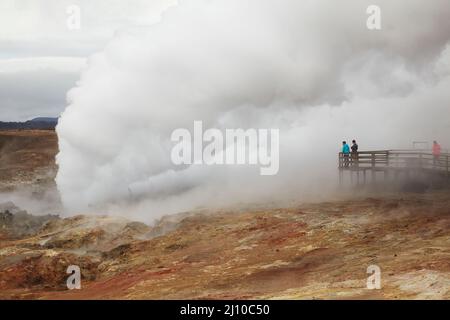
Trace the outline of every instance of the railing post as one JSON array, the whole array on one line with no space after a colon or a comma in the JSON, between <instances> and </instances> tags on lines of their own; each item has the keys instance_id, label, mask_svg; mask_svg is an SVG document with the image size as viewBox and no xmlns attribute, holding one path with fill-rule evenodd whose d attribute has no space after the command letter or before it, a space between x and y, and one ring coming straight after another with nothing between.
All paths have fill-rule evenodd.
<instances>
[{"instance_id":1,"label":"railing post","mask_svg":"<svg viewBox=\"0 0 450 320\"><path fill-rule=\"evenodd\" d=\"M371 175L372 183L375 183L376 178L375 175L375 153L372 152L371 155L371 167L372 165Z\"/></svg>"},{"instance_id":2,"label":"railing post","mask_svg":"<svg viewBox=\"0 0 450 320\"><path fill-rule=\"evenodd\" d=\"M448 178L450 177L449 164L449 156L447 153L446 158L446 166L447 178Z\"/></svg>"},{"instance_id":3,"label":"railing post","mask_svg":"<svg viewBox=\"0 0 450 320\"><path fill-rule=\"evenodd\" d=\"M343 181L343 157L341 152L339 152L338 155L338 159L339 181L339 187L342 187Z\"/></svg>"}]
</instances>

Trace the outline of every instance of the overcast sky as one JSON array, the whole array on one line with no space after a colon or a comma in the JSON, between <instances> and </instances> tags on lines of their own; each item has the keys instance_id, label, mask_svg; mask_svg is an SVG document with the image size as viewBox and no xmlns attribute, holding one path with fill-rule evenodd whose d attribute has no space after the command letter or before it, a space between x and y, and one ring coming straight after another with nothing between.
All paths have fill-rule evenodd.
<instances>
[{"instance_id":1,"label":"overcast sky","mask_svg":"<svg viewBox=\"0 0 450 320\"><path fill-rule=\"evenodd\" d=\"M175 0L43 0L0 0L0 121L21 121L40 116L58 116L65 108L67 90L75 85L88 56L102 49L115 33L130 27L150 25L157 22L165 9L176 2ZM67 22L74 16L66 11L72 5L77 5L80 9L80 29L70 30Z\"/></svg>"}]
</instances>

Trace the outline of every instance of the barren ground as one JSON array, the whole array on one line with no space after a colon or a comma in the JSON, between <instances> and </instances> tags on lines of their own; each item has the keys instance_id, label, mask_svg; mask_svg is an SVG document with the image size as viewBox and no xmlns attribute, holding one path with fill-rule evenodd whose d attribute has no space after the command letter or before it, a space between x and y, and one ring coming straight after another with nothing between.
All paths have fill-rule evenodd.
<instances>
[{"instance_id":1,"label":"barren ground","mask_svg":"<svg viewBox=\"0 0 450 320\"><path fill-rule=\"evenodd\" d=\"M57 138L54 131L40 130L13 130L9 131L0 131L0 191L7 191L15 189L24 185L37 185L44 187L54 184L53 180L56 172L55 157L57 150Z\"/></svg>"},{"instance_id":2,"label":"barren ground","mask_svg":"<svg viewBox=\"0 0 450 320\"><path fill-rule=\"evenodd\" d=\"M153 227L121 218L102 216L79 216L63 219L51 216L37 220L9 204L9 211L17 216L3 215L0 228L0 298L41 299L330 299L356 298L361 299L450 299L450 191L442 190L424 194L392 194L380 196L359 196L353 200L344 199L323 203L300 204L282 208L200 211L165 217ZM39 174L51 177L47 172L54 172L53 158L56 151L55 133L23 133L0 133L0 161L1 185L5 188L21 187L25 183L51 185L51 178L39 180ZM66 287L66 269L71 264L80 265L82 273L82 289L69 291ZM378 265L381 269L381 290L368 290L366 286L368 265ZM16 145L24 137L32 142Z\"/></svg>"}]
</instances>

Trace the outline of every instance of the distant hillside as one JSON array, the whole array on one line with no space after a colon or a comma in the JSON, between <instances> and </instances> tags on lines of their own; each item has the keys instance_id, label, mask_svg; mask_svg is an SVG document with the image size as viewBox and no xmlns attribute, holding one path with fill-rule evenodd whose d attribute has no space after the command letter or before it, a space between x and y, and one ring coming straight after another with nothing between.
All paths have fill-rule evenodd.
<instances>
[{"instance_id":1,"label":"distant hillside","mask_svg":"<svg viewBox=\"0 0 450 320\"><path fill-rule=\"evenodd\" d=\"M39 117L23 122L0 122L0 130L13 130L24 129L45 130L54 130L58 122L58 118L48 117Z\"/></svg>"}]
</instances>

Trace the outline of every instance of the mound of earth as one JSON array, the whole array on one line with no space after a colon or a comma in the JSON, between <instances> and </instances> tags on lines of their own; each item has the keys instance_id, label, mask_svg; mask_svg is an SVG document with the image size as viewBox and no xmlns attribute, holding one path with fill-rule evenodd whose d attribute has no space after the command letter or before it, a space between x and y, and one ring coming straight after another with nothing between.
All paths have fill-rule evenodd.
<instances>
[{"instance_id":1,"label":"mound of earth","mask_svg":"<svg viewBox=\"0 0 450 320\"><path fill-rule=\"evenodd\" d=\"M47 222L58 220L58 216L54 215L34 216L29 214L25 211L20 209L11 202L0 204L0 239L6 239L10 238L14 239L32 235L39 231Z\"/></svg>"},{"instance_id":2,"label":"mound of earth","mask_svg":"<svg viewBox=\"0 0 450 320\"><path fill-rule=\"evenodd\" d=\"M77 265L81 267L83 278L89 280L95 280L99 272L98 267L102 260L104 255L108 255L113 249L140 239L145 239L150 230L148 226L139 222L134 222L118 217L96 216L85 216L81 215L64 219L54 216L36 216L30 215L11 204L7 204L10 209L0 217L6 217L4 225L7 231L0 244L0 290L12 290L8 298L16 297L15 291L20 290L26 298L29 290L62 290L67 289L65 284L67 267L71 265ZM4 298L4 294L0 294Z\"/></svg>"}]
</instances>

